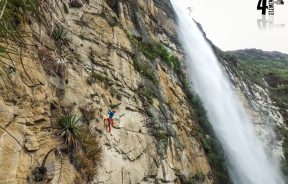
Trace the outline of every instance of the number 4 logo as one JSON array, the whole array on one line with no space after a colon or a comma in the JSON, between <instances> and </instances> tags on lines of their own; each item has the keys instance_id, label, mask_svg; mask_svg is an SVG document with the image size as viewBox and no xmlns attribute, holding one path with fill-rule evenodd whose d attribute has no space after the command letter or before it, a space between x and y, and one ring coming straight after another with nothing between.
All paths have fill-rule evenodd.
<instances>
[{"instance_id":1,"label":"number 4 logo","mask_svg":"<svg viewBox=\"0 0 288 184\"><path fill-rule=\"evenodd\" d=\"M267 0L260 0L258 1L257 10L262 10L262 14L265 15L266 13L266 9L268 9L267 2ZM262 5L261 7L261 3L262 1Z\"/></svg>"},{"instance_id":2,"label":"number 4 logo","mask_svg":"<svg viewBox=\"0 0 288 184\"><path fill-rule=\"evenodd\" d=\"M260 0L258 1L257 10L262 10L262 14L265 15L266 13L266 9L268 9L267 2L267 0ZM272 3L283 5L284 3L284 1L282 0L278 0L272 1L274 0L268 0L270 1L274 2Z\"/></svg>"}]
</instances>

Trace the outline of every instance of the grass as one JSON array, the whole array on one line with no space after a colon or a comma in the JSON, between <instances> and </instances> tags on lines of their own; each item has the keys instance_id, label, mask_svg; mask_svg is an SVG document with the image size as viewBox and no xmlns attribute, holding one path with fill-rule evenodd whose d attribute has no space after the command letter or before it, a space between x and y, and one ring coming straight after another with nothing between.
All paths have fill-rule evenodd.
<instances>
[{"instance_id":1,"label":"grass","mask_svg":"<svg viewBox=\"0 0 288 184\"><path fill-rule=\"evenodd\" d=\"M105 75L98 73L97 73L93 71L92 71L91 75L87 78L87 81L89 85L91 85L97 82L101 82L107 84L109 83L109 78Z\"/></svg>"},{"instance_id":2,"label":"grass","mask_svg":"<svg viewBox=\"0 0 288 184\"><path fill-rule=\"evenodd\" d=\"M143 53L149 60L153 61L157 58L158 58L165 63L171 68L175 71L177 72L181 70L181 63L178 57L174 55L170 52L168 50L164 45L158 42L146 43L140 41L130 33L127 32L127 35L133 45L138 51Z\"/></svg>"},{"instance_id":3,"label":"grass","mask_svg":"<svg viewBox=\"0 0 288 184\"><path fill-rule=\"evenodd\" d=\"M51 34L53 40L55 41L56 45L60 46L65 45L69 44L68 43L67 39L66 38L67 32L64 27L63 27L59 25L58 25L53 29L52 34L52 36Z\"/></svg>"},{"instance_id":4,"label":"grass","mask_svg":"<svg viewBox=\"0 0 288 184\"><path fill-rule=\"evenodd\" d=\"M88 128L85 128L81 129L81 147L78 147L71 155L71 160L73 164L80 174L82 180L86 183L93 181L93 179L97 174L97 169L99 168L101 161L102 149L99 143L92 133Z\"/></svg>"},{"instance_id":5,"label":"grass","mask_svg":"<svg viewBox=\"0 0 288 184\"><path fill-rule=\"evenodd\" d=\"M12 59L11 55L19 54L25 49L27 45L25 42L24 37L28 35L24 32L21 28L24 23L27 23L32 14L32 13L36 12L36 6L38 5L36 0L0 0L0 11L1 9L0 18L0 62L3 64L0 69L0 73L1 79L5 84L10 83L8 84L13 84L13 82L6 73L8 67L14 66L15 60ZM21 63L23 67L22 59ZM27 73L25 74L29 77Z\"/></svg>"},{"instance_id":6,"label":"grass","mask_svg":"<svg viewBox=\"0 0 288 184\"><path fill-rule=\"evenodd\" d=\"M19 32L19 25L20 25L27 21L29 17L29 14L36 11L37 3L39 1L33 0L2 0L3 1L0 1L1 14L3 10L3 12L2 16L0 20L0 37L3 38L11 39L15 41L21 39L22 37ZM19 36L21 37L16 37Z\"/></svg>"}]
</instances>

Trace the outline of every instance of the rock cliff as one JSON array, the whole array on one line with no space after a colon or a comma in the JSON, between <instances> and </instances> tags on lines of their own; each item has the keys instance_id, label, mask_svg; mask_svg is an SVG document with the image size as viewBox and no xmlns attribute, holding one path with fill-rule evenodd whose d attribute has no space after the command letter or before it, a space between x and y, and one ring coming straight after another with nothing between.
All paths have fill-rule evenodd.
<instances>
[{"instance_id":1,"label":"rock cliff","mask_svg":"<svg viewBox=\"0 0 288 184\"><path fill-rule=\"evenodd\" d=\"M97 161L98 169L94 177L89 179L89 183L133 184L140 183L214 183L211 169L200 139L206 134L198 132L199 126L198 121L181 80L175 69L177 62L172 61L170 57L181 58L181 53L177 39L174 14L169 1L147 0L119 0L61 1L55 0L48 3L44 3L38 8L44 12L40 22L29 21L21 23L21 28L27 35L22 40L25 44L25 48L16 44L10 39L8 43L1 42L2 54L1 61L0 120L0 183L38 183L64 183L88 183L88 179L81 181L83 173L76 164L77 160L60 146L64 142L56 129L60 117L64 114L73 114L81 118L83 126L88 126L96 144L100 145L101 156ZM117 110L115 124L111 134L107 131L103 121L110 109ZM41 166L44 161L45 177L41 178Z\"/></svg>"},{"instance_id":2,"label":"rock cliff","mask_svg":"<svg viewBox=\"0 0 288 184\"><path fill-rule=\"evenodd\" d=\"M7 6L0 2L0 6L7 11L3 15L0 25L10 25L10 27L0 26L0 176L0 184L37 183L70 183L131 184L165 183L188 184L225 184L229 182L221 148L215 139L205 115L205 111L200 101L189 88L185 77L182 50L177 37L174 12L168 0L55 0L45 2L30 0L23 4L23 0L9 1ZM266 89L255 84L247 83L232 67L231 60L222 57L222 62L243 99L244 103L255 119L257 129L267 143L274 150L273 154L277 157L282 157L282 138L270 132L270 128L275 125L284 126L281 114L273 103ZM110 134L108 131L106 119L108 110L116 110L115 123ZM62 125L70 121L69 128ZM277 141L270 143L275 137Z\"/></svg>"}]
</instances>

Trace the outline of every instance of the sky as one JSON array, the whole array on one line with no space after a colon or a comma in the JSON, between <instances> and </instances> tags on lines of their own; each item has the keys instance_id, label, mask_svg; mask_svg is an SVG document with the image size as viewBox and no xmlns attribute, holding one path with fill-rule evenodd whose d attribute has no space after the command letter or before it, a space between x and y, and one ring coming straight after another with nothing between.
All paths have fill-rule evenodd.
<instances>
[{"instance_id":1,"label":"sky","mask_svg":"<svg viewBox=\"0 0 288 184\"><path fill-rule=\"evenodd\" d=\"M258 28L257 19L262 20L262 16L261 11L256 9L258 0L184 0L188 7L192 7L191 15L195 20L201 24L209 39L217 46L223 50L234 50L248 48L255 48L270 51L278 51L288 53L288 0L284 0L285 5L275 5L274 26L272 23L269 27L268 23L266 29ZM266 20L272 20L273 17L268 15L268 10L266 16ZM186 12L189 12L188 8Z\"/></svg>"}]
</instances>

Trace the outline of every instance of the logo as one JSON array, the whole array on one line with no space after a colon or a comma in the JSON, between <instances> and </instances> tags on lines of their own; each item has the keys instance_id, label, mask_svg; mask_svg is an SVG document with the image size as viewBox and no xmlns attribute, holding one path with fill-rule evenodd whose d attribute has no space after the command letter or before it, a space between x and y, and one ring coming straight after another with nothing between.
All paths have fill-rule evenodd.
<instances>
[{"instance_id":1,"label":"logo","mask_svg":"<svg viewBox=\"0 0 288 184\"><path fill-rule=\"evenodd\" d=\"M277 5L284 5L284 1L282 0L259 0L257 6L257 10L261 10L262 16L262 18L261 19L257 19L257 23L260 30L264 30L268 27L269 29L274 28L281 28L285 27L285 24L275 24L274 21L275 10L274 7L275 3ZM268 18L267 20L266 14L268 11ZM268 1L268 5L267 3Z\"/></svg>"},{"instance_id":2,"label":"logo","mask_svg":"<svg viewBox=\"0 0 288 184\"><path fill-rule=\"evenodd\" d=\"M285 4L284 3L284 1L282 0L268 0L268 6L267 4L267 0L260 0L258 1L257 10L261 10L262 11L262 15L266 15L267 10L266 12L267 8L268 10L269 15L274 15L274 4L281 5Z\"/></svg>"}]
</instances>

